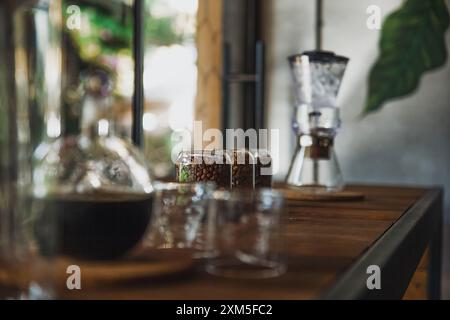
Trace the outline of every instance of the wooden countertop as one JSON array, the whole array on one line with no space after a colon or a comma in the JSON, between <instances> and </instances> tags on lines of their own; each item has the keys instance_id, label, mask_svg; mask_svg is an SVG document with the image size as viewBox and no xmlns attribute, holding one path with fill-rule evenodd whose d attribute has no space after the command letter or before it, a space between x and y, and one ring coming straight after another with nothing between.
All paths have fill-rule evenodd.
<instances>
[{"instance_id":1,"label":"wooden countertop","mask_svg":"<svg viewBox=\"0 0 450 320\"><path fill-rule=\"evenodd\" d=\"M332 202L287 201L287 227L286 234L288 253L288 272L279 278L260 280L234 280L218 278L207 274L200 266L194 271L170 280L153 281L115 288L98 288L98 290L79 290L67 292L66 298L111 299L278 299L357 298L401 298L427 245L431 242L440 222L442 199L440 190L415 188L370 186L348 186L347 190L365 193L365 199L360 201ZM365 280L368 276L365 272L368 265L373 263L378 264L382 267L384 291L374 293L367 291Z\"/></svg>"}]
</instances>

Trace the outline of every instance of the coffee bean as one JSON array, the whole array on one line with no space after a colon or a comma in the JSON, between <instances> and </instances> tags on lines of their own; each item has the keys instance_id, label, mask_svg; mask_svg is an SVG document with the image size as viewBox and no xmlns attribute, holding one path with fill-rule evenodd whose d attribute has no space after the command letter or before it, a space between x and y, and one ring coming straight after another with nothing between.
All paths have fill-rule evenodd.
<instances>
[{"instance_id":1,"label":"coffee bean","mask_svg":"<svg viewBox=\"0 0 450 320\"><path fill-rule=\"evenodd\" d=\"M181 181L181 176L180 174L181 166L178 162L176 165L176 177L178 181L184 182L209 181L214 181L217 185L219 187L229 188L231 179L230 169L230 165L216 164L211 161L206 161L212 159L208 158L209 156L206 152L205 155L201 155L203 161L198 161L199 154L190 157L191 162L187 164L183 164L183 167L188 167L189 178L184 177L185 179ZM188 159L184 158L184 162Z\"/></svg>"}]
</instances>

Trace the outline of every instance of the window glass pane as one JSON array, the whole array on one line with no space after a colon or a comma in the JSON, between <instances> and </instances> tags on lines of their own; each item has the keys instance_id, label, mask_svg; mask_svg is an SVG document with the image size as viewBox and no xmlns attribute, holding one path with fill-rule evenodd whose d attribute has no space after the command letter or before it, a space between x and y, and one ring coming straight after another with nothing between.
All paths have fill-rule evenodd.
<instances>
[{"instance_id":1,"label":"window glass pane","mask_svg":"<svg viewBox=\"0 0 450 320\"><path fill-rule=\"evenodd\" d=\"M144 89L145 101L143 124L144 128L145 150L147 156L150 161L154 175L158 178L170 177L173 173L173 164L171 160L171 153L172 147L171 136L174 131L183 130L192 130L197 79L197 52L195 40L197 8L198 4L197 0L146 0L145 27Z\"/></svg>"}]
</instances>

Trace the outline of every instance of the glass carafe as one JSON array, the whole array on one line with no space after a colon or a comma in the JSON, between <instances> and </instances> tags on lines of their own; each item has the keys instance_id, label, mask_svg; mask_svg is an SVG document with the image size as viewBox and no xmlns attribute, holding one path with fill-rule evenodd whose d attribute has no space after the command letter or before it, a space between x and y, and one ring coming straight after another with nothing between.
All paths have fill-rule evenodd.
<instances>
[{"instance_id":1,"label":"glass carafe","mask_svg":"<svg viewBox=\"0 0 450 320\"><path fill-rule=\"evenodd\" d=\"M293 77L293 85L296 101L293 122L293 128L297 138L297 145L286 180L289 185L300 187L307 191L334 191L342 189L344 183L334 149L334 140L340 125L339 109L337 105L336 100L348 60L347 58L325 51L309 51L289 57L289 61Z\"/></svg>"},{"instance_id":2,"label":"glass carafe","mask_svg":"<svg viewBox=\"0 0 450 320\"><path fill-rule=\"evenodd\" d=\"M32 193L36 237L43 251L86 259L107 259L119 257L132 248L141 238L150 219L153 189L148 169L143 156L131 143L114 135L114 125L109 119L112 113L110 100L112 84L107 73L99 70L94 70L83 73L82 80L84 95L81 108L80 133L76 136L64 136L51 141L45 141L38 146L34 154ZM49 236L45 229L45 222L49 219L57 224L55 238Z\"/></svg>"}]
</instances>

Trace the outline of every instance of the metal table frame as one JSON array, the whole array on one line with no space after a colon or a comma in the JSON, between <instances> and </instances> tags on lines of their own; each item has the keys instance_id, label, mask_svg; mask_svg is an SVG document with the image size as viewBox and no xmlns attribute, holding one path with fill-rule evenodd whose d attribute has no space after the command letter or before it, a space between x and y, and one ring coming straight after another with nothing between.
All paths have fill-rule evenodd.
<instances>
[{"instance_id":1,"label":"metal table frame","mask_svg":"<svg viewBox=\"0 0 450 320\"><path fill-rule=\"evenodd\" d=\"M326 299L401 299L404 294L425 250L429 244L430 252L428 270L428 297L433 300L440 299L441 295L442 245L443 211L443 194L442 189L434 188L428 191L419 201L412 206L378 239L376 243L357 260L321 298ZM381 289L368 289L366 283L369 276L366 269L371 265L376 265L380 267L381 273Z\"/></svg>"}]
</instances>

